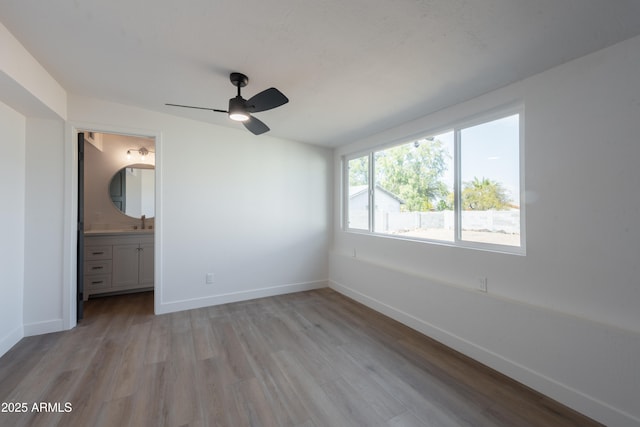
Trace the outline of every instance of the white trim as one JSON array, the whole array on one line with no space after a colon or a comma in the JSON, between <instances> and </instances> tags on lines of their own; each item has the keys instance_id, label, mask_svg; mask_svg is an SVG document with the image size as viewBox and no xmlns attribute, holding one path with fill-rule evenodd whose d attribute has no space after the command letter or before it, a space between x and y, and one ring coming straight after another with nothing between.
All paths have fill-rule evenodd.
<instances>
[{"instance_id":1,"label":"white trim","mask_svg":"<svg viewBox=\"0 0 640 427\"><path fill-rule=\"evenodd\" d=\"M64 204L65 202L63 241L63 273L62 300L63 308L62 329L73 329L77 325L76 316L77 309L76 298L77 281L76 276L76 255L77 237L76 233L77 215L77 177L78 173L77 162L77 135L80 130L89 130L101 133L106 133L148 137L155 138L156 170L155 200L156 206L155 225L155 262L154 279L155 297L154 305L156 313L161 302L162 288L162 166L162 135L160 131L84 122L67 121L65 128L65 149Z\"/></svg>"},{"instance_id":2,"label":"white trim","mask_svg":"<svg viewBox=\"0 0 640 427\"><path fill-rule=\"evenodd\" d=\"M6 335L0 339L0 357L6 353L21 340L24 336L24 327L21 325L11 331Z\"/></svg>"},{"instance_id":3,"label":"white trim","mask_svg":"<svg viewBox=\"0 0 640 427\"><path fill-rule=\"evenodd\" d=\"M454 138L454 186L453 190L454 192L454 240L453 245L455 246L460 245L462 233L461 227L462 221L462 198L461 159L461 131L458 127L452 130Z\"/></svg>"},{"instance_id":4,"label":"white trim","mask_svg":"<svg viewBox=\"0 0 640 427\"><path fill-rule=\"evenodd\" d=\"M526 167L525 156L525 128L526 124L525 115L525 104L520 104L519 129L520 135L519 158L520 162L519 166L520 192L519 196L520 210L520 244L521 254L525 256L527 247L526 242L526 207L527 203L526 198L526 175L525 171Z\"/></svg>"},{"instance_id":5,"label":"white trim","mask_svg":"<svg viewBox=\"0 0 640 427\"><path fill-rule=\"evenodd\" d=\"M340 230L345 231L349 230L349 210L348 206L349 202L349 172L348 174L349 166L349 160L347 156L340 156L340 172L341 182L339 187L341 192L340 197L341 202L339 207L340 223Z\"/></svg>"},{"instance_id":6,"label":"white trim","mask_svg":"<svg viewBox=\"0 0 640 427\"><path fill-rule=\"evenodd\" d=\"M24 326L24 336L31 336L45 334L54 332L58 332L64 330L64 324L63 319L52 319L54 320L43 321L26 324Z\"/></svg>"},{"instance_id":7,"label":"white trim","mask_svg":"<svg viewBox=\"0 0 640 427\"><path fill-rule=\"evenodd\" d=\"M504 118L513 115L522 113L524 109L524 102L520 101L515 101L492 108L456 121L454 127L460 130L463 130L472 127Z\"/></svg>"},{"instance_id":8,"label":"white trim","mask_svg":"<svg viewBox=\"0 0 640 427\"><path fill-rule=\"evenodd\" d=\"M217 295L176 301L163 303L156 307L156 314L163 314L229 303L286 294L323 288L327 288L327 280L318 280L314 281L283 285L230 293Z\"/></svg>"},{"instance_id":9,"label":"white trim","mask_svg":"<svg viewBox=\"0 0 640 427\"><path fill-rule=\"evenodd\" d=\"M77 160L77 129L68 121L65 126L64 159L64 213L63 236L63 280L62 287L63 329L70 329L76 326L76 310L77 305L75 293L77 284L76 275L76 253L77 237L76 233L77 223L77 177L78 173Z\"/></svg>"},{"instance_id":10,"label":"white trim","mask_svg":"<svg viewBox=\"0 0 640 427\"><path fill-rule=\"evenodd\" d=\"M352 229L344 230L345 233L367 236L373 238L380 238L422 243L434 245L446 246L454 248L477 250L485 252L490 252L507 255L526 256L525 251L518 247L505 245L477 242L472 242L461 240L456 242L444 240L440 240L401 235L387 234L379 232L370 232L366 230Z\"/></svg>"},{"instance_id":11,"label":"white trim","mask_svg":"<svg viewBox=\"0 0 640 427\"><path fill-rule=\"evenodd\" d=\"M368 194L368 199L369 207L373 206L372 205L371 182L372 178L372 153L368 151L362 154L346 156L342 156L342 165L341 174L343 182L342 191L342 204L340 208L342 218L341 227L343 231L353 232L357 232L365 234L371 234L373 223L371 209L368 210L368 229L353 228L349 227L349 161L365 157L367 158L367 162L368 174L367 178Z\"/></svg>"},{"instance_id":12,"label":"white trim","mask_svg":"<svg viewBox=\"0 0 640 427\"><path fill-rule=\"evenodd\" d=\"M339 185L340 202L337 214L338 214L339 222L340 229L343 231L347 229L347 225L348 219L345 215L346 206L347 206L349 198L348 177L344 175L347 169L345 156L340 156L340 169L341 173L339 174L340 178ZM335 192L335 186L333 191Z\"/></svg>"},{"instance_id":13,"label":"white trim","mask_svg":"<svg viewBox=\"0 0 640 427\"><path fill-rule=\"evenodd\" d=\"M375 152L369 152L368 159L368 205L369 203L368 216L369 232L373 234L376 226L375 221L375 212L376 208L375 191Z\"/></svg>"}]
</instances>

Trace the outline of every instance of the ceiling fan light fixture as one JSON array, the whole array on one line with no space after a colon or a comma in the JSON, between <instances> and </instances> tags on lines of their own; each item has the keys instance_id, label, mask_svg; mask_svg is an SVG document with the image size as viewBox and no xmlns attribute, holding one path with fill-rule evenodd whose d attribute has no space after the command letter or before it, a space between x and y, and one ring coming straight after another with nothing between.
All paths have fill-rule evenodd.
<instances>
[{"instance_id":1,"label":"ceiling fan light fixture","mask_svg":"<svg viewBox=\"0 0 640 427\"><path fill-rule=\"evenodd\" d=\"M229 106L228 110L169 103L164 105L179 107L206 110L221 113L226 113L231 120L242 122L245 128L255 135L260 135L270 130L266 124L251 114L273 109L289 102L288 98L284 94L274 87L261 91L247 100L241 96L241 88L247 85L248 81L248 77L242 73L234 72L230 74L230 80L233 86L237 87L237 96L233 98L229 99Z\"/></svg>"},{"instance_id":2,"label":"ceiling fan light fixture","mask_svg":"<svg viewBox=\"0 0 640 427\"><path fill-rule=\"evenodd\" d=\"M243 122L249 120L250 117L245 108L245 100L238 96L238 97L229 99L229 110L228 114L230 119L237 121Z\"/></svg>"},{"instance_id":3,"label":"ceiling fan light fixture","mask_svg":"<svg viewBox=\"0 0 640 427\"><path fill-rule=\"evenodd\" d=\"M240 112L236 113L229 113L229 118L235 121L239 121L241 122L246 121L250 118L249 117L246 113Z\"/></svg>"}]
</instances>

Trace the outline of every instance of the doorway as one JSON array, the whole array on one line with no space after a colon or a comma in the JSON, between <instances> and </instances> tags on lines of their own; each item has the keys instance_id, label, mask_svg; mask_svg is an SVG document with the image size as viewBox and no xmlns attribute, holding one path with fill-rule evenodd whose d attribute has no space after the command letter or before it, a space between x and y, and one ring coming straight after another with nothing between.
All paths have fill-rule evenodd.
<instances>
[{"instance_id":1,"label":"doorway","mask_svg":"<svg viewBox=\"0 0 640 427\"><path fill-rule=\"evenodd\" d=\"M155 290L156 174L156 138L90 130L78 130L78 218L76 292L77 321L85 314L84 303L91 299L153 291Z\"/></svg>"}]
</instances>

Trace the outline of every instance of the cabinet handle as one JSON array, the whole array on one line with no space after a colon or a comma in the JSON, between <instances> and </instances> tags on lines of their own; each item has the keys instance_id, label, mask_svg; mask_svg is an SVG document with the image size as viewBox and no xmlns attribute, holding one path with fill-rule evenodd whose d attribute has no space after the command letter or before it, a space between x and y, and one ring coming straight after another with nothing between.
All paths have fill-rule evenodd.
<instances>
[{"instance_id":1,"label":"cabinet handle","mask_svg":"<svg viewBox=\"0 0 640 427\"><path fill-rule=\"evenodd\" d=\"M95 285L104 283L104 281L92 281L92 284Z\"/></svg>"},{"instance_id":2,"label":"cabinet handle","mask_svg":"<svg viewBox=\"0 0 640 427\"><path fill-rule=\"evenodd\" d=\"M92 255L100 255L104 254L104 251L100 251L102 252L92 252Z\"/></svg>"},{"instance_id":3,"label":"cabinet handle","mask_svg":"<svg viewBox=\"0 0 640 427\"><path fill-rule=\"evenodd\" d=\"M96 266L92 267L92 270L99 270L105 268L102 266Z\"/></svg>"}]
</instances>

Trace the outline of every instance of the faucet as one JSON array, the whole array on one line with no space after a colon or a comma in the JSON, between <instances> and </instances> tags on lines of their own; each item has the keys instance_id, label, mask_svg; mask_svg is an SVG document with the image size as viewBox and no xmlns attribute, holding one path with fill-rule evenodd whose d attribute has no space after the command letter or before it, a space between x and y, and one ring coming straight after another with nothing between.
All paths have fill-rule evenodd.
<instances>
[{"instance_id":1,"label":"faucet","mask_svg":"<svg viewBox=\"0 0 640 427\"><path fill-rule=\"evenodd\" d=\"M143 215L141 217L141 227L144 231L145 227L146 229L145 225L146 217L147 216Z\"/></svg>"}]
</instances>

